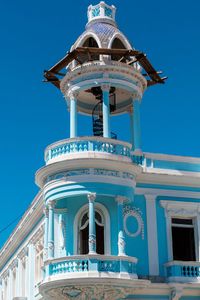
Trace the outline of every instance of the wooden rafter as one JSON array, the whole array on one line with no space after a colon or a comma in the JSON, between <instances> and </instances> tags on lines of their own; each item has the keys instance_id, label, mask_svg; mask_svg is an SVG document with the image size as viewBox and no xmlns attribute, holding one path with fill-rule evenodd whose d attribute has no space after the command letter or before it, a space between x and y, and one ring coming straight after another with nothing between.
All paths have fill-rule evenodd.
<instances>
[{"instance_id":1,"label":"wooden rafter","mask_svg":"<svg viewBox=\"0 0 200 300\"><path fill-rule=\"evenodd\" d=\"M167 77L161 78L159 75L160 73L156 71L152 65L147 58L145 54L137 50L117 49L97 48L83 47L79 47L70 52L68 52L66 56L62 59L55 65L47 71L44 72L45 81L50 82L56 86L56 87L60 88L60 79L56 76L62 76L65 74L61 74L60 71L67 66L74 60L78 61L81 65L83 57L87 56L90 61L93 54L99 55L114 55L121 56L120 61L121 61L125 58L131 58L126 64L132 64L138 62L141 66L146 72L145 76L147 76L151 79L147 80L149 86L159 83L164 83Z\"/></svg>"}]
</instances>

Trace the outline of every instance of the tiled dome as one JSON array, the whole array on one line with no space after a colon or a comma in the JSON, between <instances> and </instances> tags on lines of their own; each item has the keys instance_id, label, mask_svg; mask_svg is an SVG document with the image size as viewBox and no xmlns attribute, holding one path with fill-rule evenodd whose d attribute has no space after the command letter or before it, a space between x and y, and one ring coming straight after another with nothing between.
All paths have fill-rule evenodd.
<instances>
[{"instance_id":1,"label":"tiled dome","mask_svg":"<svg viewBox=\"0 0 200 300\"><path fill-rule=\"evenodd\" d=\"M106 13L98 16L93 14L93 11L97 12L98 6L89 6L88 11L88 23L87 23L85 32L83 32L72 47L72 49L73 49L79 46L82 46L84 42L87 38L88 37L92 36L96 41L99 47L104 48L111 48L111 43L114 39L115 37L120 39L126 48L130 49L132 48L128 40L124 35L117 27L115 20L115 7L111 6L109 6L103 2L100 2L99 6L101 7L100 11L104 9L109 9L112 13L110 16L106 15Z\"/></svg>"}]
</instances>

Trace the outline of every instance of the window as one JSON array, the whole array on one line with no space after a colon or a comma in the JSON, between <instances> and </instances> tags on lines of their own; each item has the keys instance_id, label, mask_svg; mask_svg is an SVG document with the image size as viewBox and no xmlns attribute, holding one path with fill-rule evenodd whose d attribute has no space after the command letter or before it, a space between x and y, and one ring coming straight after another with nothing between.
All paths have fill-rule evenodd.
<instances>
[{"instance_id":1,"label":"window","mask_svg":"<svg viewBox=\"0 0 200 300\"><path fill-rule=\"evenodd\" d=\"M172 240L173 258L174 260L189 261L194 261L196 260L195 247L195 239L194 224L194 220L191 218L184 219L182 218L172 218L171 222L172 226Z\"/></svg>"},{"instance_id":2,"label":"window","mask_svg":"<svg viewBox=\"0 0 200 300\"><path fill-rule=\"evenodd\" d=\"M168 261L176 260L185 261L200 261L200 250L199 246L200 236L200 213L199 215L200 207L200 203L196 202L177 201L167 200L161 200L160 204L165 210L167 237L168 257Z\"/></svg>"},{"instance_id":3,"label":"window","mask_svg":"<svg viewBox=\"0 0 200 300\"><path fill-rule=\"evenodd\" d=\"M88 254L89 250L88 246L89 226L89 221L88 212L89 211L85 212L80 220L79 233L79 244L80 254ZM103 216L97 211L95 211L95 215L96 235L96 250L98 254L104 254L104 225Z\"/></svg>"}]
</instances>

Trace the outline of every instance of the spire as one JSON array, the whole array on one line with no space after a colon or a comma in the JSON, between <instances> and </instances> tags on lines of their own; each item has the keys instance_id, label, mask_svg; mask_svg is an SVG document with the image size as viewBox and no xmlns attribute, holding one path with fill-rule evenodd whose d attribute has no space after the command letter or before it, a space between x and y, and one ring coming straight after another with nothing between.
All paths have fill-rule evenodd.
<instances>
[{"instance_id":1,"label":"spire","mask_svg":"<svg viewBox=\"0 0 200 300\"><path fill-rule=\"evenodd\" d=\"M91 4L88 8L88 23L95 21L99 21L101 20L102 22L109 23L113 25L116 25L115 20L116 9L115 6L112 5L112 6L107 5L104 1L102 1L98 4L94 6L92 5Z\"/></svg>"}]
</instances>

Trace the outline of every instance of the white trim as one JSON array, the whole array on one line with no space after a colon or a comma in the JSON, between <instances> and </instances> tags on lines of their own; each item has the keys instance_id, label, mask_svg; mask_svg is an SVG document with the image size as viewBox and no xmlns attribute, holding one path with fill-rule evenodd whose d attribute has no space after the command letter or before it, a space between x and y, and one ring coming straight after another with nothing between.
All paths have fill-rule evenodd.
<instances>
[{"instance_id":1,"label":"white trim","mask_svg":"<svg viewBox=\"0 0 200 300\"><path fill-rule=\"evenodd\" d=\"M182 162L189 163L200 164L200 158L198 157L181 156L175 155L164 154L156 153L152 153L144 152L145 158L149 159L158 160L170 161L177 162Z\"/></svg>"},{"instance_id":2,"label":"white trim","mask_svg":"<svg viewBox=\"0 0 200 300\"><path fill-rule=\"evenodd\" d=\"M172 239L172 233L171 229L172 225L171 221L173 217L188 218L192 218L197 222L194 222L195 247L195 252L196 260L200 261L200 245L199 247L200 242L199 238L200 234L200 203L195 202L175 201L162 200L161 199L160 204L165 210L167 236L168 254L168 260L171 261L173 260Z\"/></svg>"},{"instance_id":3,"label":"white trim","mask_svg":"<svg viewBox=\"0 0 200 300\"><path fill-rule=\"evenodd\" d=\"M95 209L99 210L100 212L103 216L105 220L104 233L104 239L105 255L110 255L111 250L110 247L110 238L111 240L110 231L110 217L108 211L105 206L98 202L95 202ZM80 208L75 217L74 222L74 229L73 227L74 235L74 247L73 251L74 255L78 255L78 227L80 218L84 212L84 211L88 210L88 204L86 204Z\"/></svg>"},{"instance_id":4,"label":"white trim","mask_svg":"<svg viewBox=\"0 0 200 300\"><path fill-rule=\"evenodd\" d=\"M159 274L159 262L158 243L157 224L156 203L156 196L147 194L145 195L146 201L146 208L147 228L147 232L148 250L149 270L149 275L156 276L160 275Z\"/></svg>"},{"instance_id":5,"label":"white trim","mask_svg":"<svg viewBox=\"0 0 200 300\"><path fill-rule=\"evenodd\" d=\"M107 48L111 49L113 42L115 39L119 39L129 51L130 50L132 49L131 45L125 36L119 32L117 32L112 36L111 40L110 40Z\"/></svg>"},{"instance_id":6,"label":"white trim","mask_svg":"<svg viewBox=\"0 0 200 300\"><path fill-rule=\"evenodd\" d=\"M185 191L177 190L171 190L155 188L140 188L136 187L135 192L135 194L140 195L149 194L157 196L163 196L161 197L169 196L183 198L187 198L200 199L200 192Z\"/></svg>"}]
</instances>

